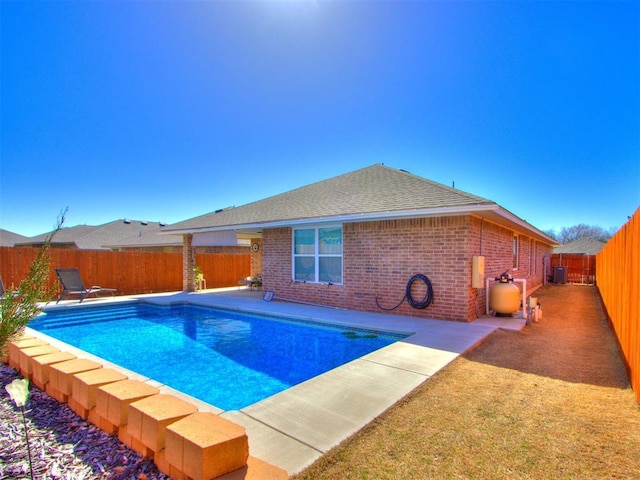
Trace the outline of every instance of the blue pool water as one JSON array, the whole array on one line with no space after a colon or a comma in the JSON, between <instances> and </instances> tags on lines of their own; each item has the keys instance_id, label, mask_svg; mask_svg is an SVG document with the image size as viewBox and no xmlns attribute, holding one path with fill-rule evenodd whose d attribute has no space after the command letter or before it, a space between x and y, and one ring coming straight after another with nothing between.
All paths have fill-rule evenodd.
<instances>
[{"instance_id":1,"label":"blue pool water","mask_svg":"<svg viewBox=\"0 0 640 480\"><path fill-rule=\"evenodd\" d=\"M141 303L102 307L87 307L51 310L31 321L29 327L181 391L225 410L240 409L306 380L401 339L400 335L331 326L311 322L286 320L189 305L157 306Z\"/></svg>"}]
</instances>

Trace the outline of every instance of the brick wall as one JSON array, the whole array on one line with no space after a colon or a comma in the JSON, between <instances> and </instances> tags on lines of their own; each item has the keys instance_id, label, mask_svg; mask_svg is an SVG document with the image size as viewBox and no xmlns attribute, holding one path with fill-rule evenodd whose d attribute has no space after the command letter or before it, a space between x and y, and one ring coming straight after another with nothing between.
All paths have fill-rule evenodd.
<instances>
[{"instance_id":1,"label":"brick wall","mask_svg":"<svg viewBox=\"0 0 640 480\"><path fill-rule=\"evenodd\" d=\"M251 248L251 265L250 269L252 277L262 277L262 272L263 268L262 257L263 254L262 249L262 238L255 238L251 240L251 245L258 245L258 251L254 252Z\"/></svg>"},{"instance_id":2,"label":"brick wall","mask_svg":"<svg viewBox=\"0 0 640 480\"><path fill-rule=\"evenodd\" d=\"M470 238L470 247L469 256L481 255L485 256L485 278L493 279L506 271L514 278L527 280L527 295L543 284L544 274L544 257L551 255L552 249L547 245L530 237L520 234L516 235L518 243L518 267L513 269L513 250L514 232L502 226L473 217ZM475 290L470 288L469 293L470 302L468 312L470 319L476 318L478 313L484 313L486 308L485 301L486 297L484 289ZM520 283L515 283L520 288L524 286ZM489 288L493 285L493 281L489 281Z\"/></svg>"},{"instance_id":3,"label":"brick wall","mask_svg":"<svg viewBox=\"0 0 640 480\"><path fill-rule=\"evenodd\" d=\"M285 297L285 290L289 295L292 282L291 263L291 228L272 228L263 230L262 243L262 269L263 285L266 290L273 290L278 296Z\"/></svg>"},{"instance_id":4,"label":"brick wall","mask_svg":"<svg viewBox=\"0 0 640 480\"><path fill-rule=\"evenodd\" d=\"M394 307L404 296L408 280L415 274L422 273L430 279L434 294L432 304L424 309L416 309L404 302L391 313L449 320L471 321L484 311L484 289L471 289L471 260L473 255L484 255L486 276L496 276L508 269L514 277L524 277L539 285L542 281L542 257L550 251L542 244L523 236L519 237L519 268L511 271L513 236L512 231L471 216L429 218L352 223L343 225L343 285L326 285L292 282L291 257L291 228L265 229L262 240L264 289L275 291L276 297L365 311L382 312L375 300L384 308ZM412 296L419 301L427 291L422 282L415 282L412 289ZM538 264L529 261L529 254Z\"/></svg>"}]
</instances>

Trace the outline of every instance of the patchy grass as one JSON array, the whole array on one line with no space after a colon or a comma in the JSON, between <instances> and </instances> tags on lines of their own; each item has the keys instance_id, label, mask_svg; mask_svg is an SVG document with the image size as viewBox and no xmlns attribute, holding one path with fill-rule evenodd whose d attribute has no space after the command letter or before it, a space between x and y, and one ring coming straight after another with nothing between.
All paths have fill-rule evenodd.
<instances>
[{"instance_id":1,"label":"patchy grass","mask_svg":"<svg viewBox=\"0 0 640 480\"><path fill-rule=\"evenodd\" d=\"M596 289L584 286L551 286L536 291L544 313L542 321L520 332L498 331L475 350L458 359L434 376L367 427L329 452L293 479L387 479L410 478L433 479L568 478L594 479L611 478L640 478L640 408L629 386L616 344L600 306Z\"/></svg>"}]
</instances>

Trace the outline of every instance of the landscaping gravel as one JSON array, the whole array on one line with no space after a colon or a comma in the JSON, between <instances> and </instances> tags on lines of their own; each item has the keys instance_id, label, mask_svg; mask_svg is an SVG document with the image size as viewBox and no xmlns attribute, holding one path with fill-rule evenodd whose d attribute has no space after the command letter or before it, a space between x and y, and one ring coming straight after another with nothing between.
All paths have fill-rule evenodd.
<instances>
[{"instance_id":1,"label":"landscaping gravel","mask_svg":"<svg viewBox=\"0 0 640 480\"><path fill-rule=\"evenodd\" d=\"M135 480L170 479L160 472L151 459L146 459L120 442L116 436L111 436L78 416L64 404L59 403L34 386L30 385L30 395L25 411L33 469L33 478L38 480L51 479L78 480L101 479ZM0 363L0 480L31 479L24 425L20 410L10 398L5 386L20 376L15 370L7 365Z\"/></svg>"}]
</instances>

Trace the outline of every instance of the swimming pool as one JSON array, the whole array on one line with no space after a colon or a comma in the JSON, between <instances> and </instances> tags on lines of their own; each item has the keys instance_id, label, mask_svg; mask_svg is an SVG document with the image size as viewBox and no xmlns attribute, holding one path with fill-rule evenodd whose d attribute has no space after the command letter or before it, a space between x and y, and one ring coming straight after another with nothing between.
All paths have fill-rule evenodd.
<instances>
[{"instance_id":1,"label":"swimming pool","mask_svg":"<svg viewBox=\"0 0 640 480\"><path fill-rule=\"evenodd\" d=\"M273 317L185 304L158 306L140 302L113 306L60 308L49 310L29 323L31 328L169 386L224 410L240 409L401 339L407 335L349 328L281 317Z\"/></svg>"}]
</instances>

